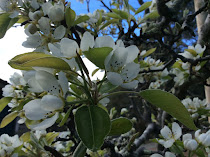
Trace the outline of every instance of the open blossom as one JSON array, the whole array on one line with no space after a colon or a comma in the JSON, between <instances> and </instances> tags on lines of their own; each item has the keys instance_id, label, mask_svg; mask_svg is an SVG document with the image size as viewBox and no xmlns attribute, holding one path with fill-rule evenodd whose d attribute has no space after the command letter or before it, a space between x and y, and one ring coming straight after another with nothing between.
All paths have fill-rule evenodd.
<instances>
[{"instance_id":1,"label":"open blossom","mask_svg":"<svg viewBox=\"0 0 210 157\"><path fill-rule=\"evenodd\" d=\"M12 156L13 152L15 149L16 148L22 145L23 144L21 140L20 142L18 135L12 136L10 136L6 134L2 134L0 137L0 155L1 157Z\"/></svg>"},{"instance_id":2,"label":"open blossom","mask_svg":"<svg viewBox=\"0 0 210 157\"><path fill-rule=\"evenodd\" d=\"M182 132L181 128L178 123L174 122L172 124L172 132L171 129L170 130L168 126L163 126L165 127L161 129L161 135L163 136L164 140L161 139L157 141L166 148L170 148L177 139L179 139L182 134Z\"/></svg>"},{"instance_id":3,"label":"open blossom","mask_svg":"<svg viewBox=\"0 0 210 157\"><path fill-rule=\"evenodd\" d=\"M205 133L201 133L200 135L201 130L197 130L195 133L195 137L197 141L206 147L209 147L210 145L210 130Z\"/></svg>"},{"instance_id":4,"label":"open blossom","mask_svg":"<svg viewBox=\"0 0 210 157\"><path fill-rule=\"evenodd\" d=\"M187 58L192 59L196 59L201 57L203 52L205 51L206 47L205 45L203 48L202 48L200 44L196 44L194 48L194 46L188 46L188 49L183 52L185 53L181 53L179 54Z\"/></svg>"}]
</instances>

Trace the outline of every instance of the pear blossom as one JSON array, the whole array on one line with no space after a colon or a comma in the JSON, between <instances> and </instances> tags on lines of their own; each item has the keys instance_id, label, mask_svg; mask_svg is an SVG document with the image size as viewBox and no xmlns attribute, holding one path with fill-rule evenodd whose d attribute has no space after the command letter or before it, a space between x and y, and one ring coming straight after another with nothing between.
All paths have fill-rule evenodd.
<instances>
[{"instance_id":1,"label":"pear blossom","mask_svg":"<svg viewBox=\"0 0 210 157\"><path fill-rule=\"evenodd\" d=\"M58 22L64 19L64 5L60 0L59 2L54 4L54 6L51 2L47 2L42 5L42 7L44 14L49 16L50 19L54 22Z\"/></svg>"},{"instance_id":2,"label":"pear blossom","mask_svg":"<svg viewBox=\"0 0 210 157\"><path fill-rule=\"evenodd\" d=\"M170 130L168 126L163 126L165 127L161 129L161 135L163 136L164 140L161 139L157 141L166 148L170 148L177 139L179 139L182 134L182 130L178 123L174 122L172 124L172 131Z\"/></svg>"},{"instance_id":3,"label":"pear blossom","mask_svg":"<svg viewBox=\"0 0 210 157\"><path fill-rule=\"evenodd\" d=\"M0 9L1 9L6 12L10 12L11 13L10 18L14 18L18 16L20 11L18 7L20 6L20 1L18 0L1 0L0 3Z\"/></svg>"},{"instance_id":4,"label":"pear blossom","mask_svg":"<svg viewBox=\"0 0 210 157\"><path fill-rule=\"evenodd\" d=\"M195 132L195 137L197 141L206 147L209 147L210 145L210 130L205 133L201 133L200 135L201 130L200 129Z\"/></svg>"},{"instance_id":5,"label":"pear blossom","mask_svg":"<svg viewBox=\"0 0 210 157\"><path fill-rule=\"evenodd\" d=\"M13 151L16 150L14 149L22 145L23 144L21 140L20 142L18 135L12 136L10 136L6 134L2 134L0 137L0 154L2 157L6 156L13 156L12 153L13 155Z\"/></svg>"},{"instance_id":6,"label":"pear blossom","mask_svg":"<svg viewBox=\"0 0 210 157\"><path fill-rule=\"evenodd\" d=\"M198 146L198 144L196 140L192 139L192 135L190 134L187 134L183 135L183 143L185 148L191 151L196 150Z\"/></svg>"},{"instance_id":7,"label":"pear blossom","mask_svg":"<svg viewBox=\"0 0 210 157\"><path fill-rule=\"evenodd\" d=\"M40 120L44 120L41 122L36 124L30 125L31 129L38 130L43 130L53 125L57 119L58 117L58 113L55 111L62 109L64 105L63 101L58 97L53 95L45 95L42 99L38 99L32 100L26 104L24 105L23 109L25 113L26 118L30 119L28 120L33 120L37 121ZM54 115L52 114L55 112L56 112ZM53 116L51 117L48 116Z\"/></svg>"},{"instance_id":8,"label":"pear blossom","mask_svg":"<svg viewBox=\"0 0 210 157\"><path fill-rule=\"evenodd\" d=\"M205 46L202 48L200 44L196 44L194 48L194 46L188 46L188 49L190 50L185 50L184 53L178 53L181 55L187 58L192 59L196 59L201 57L206 48L206 46Z\"/></svg>"},{"instance_id":9,"label":"pear blossom","mask_svg":"<svg viewBox=\"0 0 210 157\"><path fill-rule=\"evenodd\" d=\"M165 157L176 157L176 155L175 154L170 152L166 152L165 155ZM150 157L164 157L161 155L156 153L156 154L151 155Z\"/></svg>"}]
</instances>

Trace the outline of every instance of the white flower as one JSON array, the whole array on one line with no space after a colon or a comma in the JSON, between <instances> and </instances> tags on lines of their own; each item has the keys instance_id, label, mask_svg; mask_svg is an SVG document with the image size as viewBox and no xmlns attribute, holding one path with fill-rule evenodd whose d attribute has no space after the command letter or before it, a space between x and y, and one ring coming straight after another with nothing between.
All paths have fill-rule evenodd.
<instances>
[{"instance_id":1,"label":"white flower","mask_svg":"<svg viewBox=\"0 0 210 157\"><path fill-rule=\"evenodd\" d=\"M7 85L3 88L2 89L4 98L5 97L13 97L14 95L14 87L11 85Z\"/></svg>"},{"instance_id":2,"label":"white flower","mask_svg":"<svg viewBox=\"0 0 210 157\"><path fill-rule=\"evenodd\" d=\"M17 135L10 137L10 136L6 134L2 134L0 137L0 155L3 156L10 156L14 150L16 148L22 145L23 144L19 139L18 135Z\"/></svg>"},{"instance_id":3,"label":"white flower","mask_svg":"<svg viewBox=\"0 0 210 157\"><path fill-rule=\"evenodd\" d=\"M64 19L64 4L61 2L56 3L53 5L52 6L51 2L46 2L48 3L44 3L42 6L43 11L46 16L46 13L53 22L58 22Z\"/></svg>"},{"instance_id":4,"label":"white flower","mask_svg":"<svg viewBox=\"0 0 210 157\"><path fill-rule=\"evenodd\" d=\"M192 135L190 134L187 134L183 135L183 143L185 148L192 151L197 149L198 145L197 141L193 139L192 140Z\"/></svg>"},{"instance_id":5,"label":"white flower","mask_svg":"<svg viewBox=\"0 0 210 157\"><path fill-rule=\"evenodd\" d=\"M64 104L62 100L59 97L51 95L45 95L42 99L38 99L32 100L26 104L24 105L23 109L25 112L25 116L30 120L39 120L46 119L40 123L32 125L30 125L31 129L38 130L43 130L53 125L57 119L58 117L58 113L55 113L55 115L51 117L48 116L50 116L55 112L63 108Z\"/></svg>"},{"instance_id":6,"label":"white flower","mask_svg":"<svg viewBox=\"0 0 210 157\"><path fill-rule=\"evenodd\" d=\"M200 44L196 44L194 48L194 46L188 46L188 50L189 48L188 52L186 49L184 52L185 53L178 53L181 55L187 58L192 59L196 59L201 57L206 48L206 46L205 46L202 48Z\"/></svg>"},{"instance_id":7,"label":"white flower","mask_svg":"<svg viewBox=\"0 0 210 157\"><path fill-rule=\"evenodd\" d=\"M210 145L210 130L205 133L200 134L200 131L202 130L197 130L195 133L195 137L199 143L200 143L206 147L209 147Z\"/></svg>"},{"instance_id":8,"label":"white flower","mask_svg":"<svg viewBox=\"0 0 210 157\"><path fill-rule=\"evenodd\" d=\"M14 18L18 16L19 14L19 7L18 9L19 5L19 4L17 0L12 0L14 1L8 0L1 0L0 3L0 9L1 9L6 12L10 12L11 13L10 18Z\"/></svg>"},{"instance_id":9,"label":"white flower","mask_svg":"<svg viewBox=\"0 0 210 157\"><path fill-rule=\"evenodd\" d=\"M115 47L113 51L106 57L105 62L105 68L107 71L107 78L112 84L123 87L124 88L132 89L137 87L138 85L138 80L136 80L137 77L140 70L140 65L133 62L134 60L137 56L139 51L137 47L133 45L126 48L122 47Z\"/></svg>"},{"instance_id":10,"label":"white flower","mask_svg":"<svg viewBox=\"0 0 210 157\"><path fill-rule=\"evenodd\" d=\"M50 19L45 17L41 17L38 21L39 27L41 32L47 35L50 33L50 27L51 29L50 23Z\"/></svg>"},{"instance_id":11,"label":"white flower","mask_svg":"<svg viewBox=\"0 0 210 157\"><path fill-rule=\"evenodd\" d=\"M177 124L179 123L173 122L172 125L172 131L168 128L170 127L164 126L163 130L162 128L161 131L161 135L163 136L164 140L158 140L158 142L164 146L166 148L170 148L177 139L179 139L182 134L182 132L181 127Z\"/></svg>"},{"instance_id":12,"label":"white flower","mask_svg":"<svg viewBox=\"0 0 210 157\"><path fill-rule=\"evenodd\" d=\"M174 154L170 152L166 152L165 155L165 157L176 157L175 154ZM162 155L158 154L154 154L149 157L164 157Z\"/></svg>"}]
</instances>

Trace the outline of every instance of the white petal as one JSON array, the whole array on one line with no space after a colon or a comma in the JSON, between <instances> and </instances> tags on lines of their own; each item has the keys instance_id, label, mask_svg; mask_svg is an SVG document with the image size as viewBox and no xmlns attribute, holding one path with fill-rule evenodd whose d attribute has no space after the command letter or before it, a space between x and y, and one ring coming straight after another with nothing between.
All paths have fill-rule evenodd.
<instances>
[{"instance_id":1,"label":"white petal","mask_svg":"<svg viewBox=\"0 0 210 157\"><path fill-rule=\"evenodd\" d=\"M44 91L43 89L39 84L35 78L36 77L33 77L29 79L28 82L30 88L29 89L31 92L40 93Z\"/></svg>"},{"instance_id":2,"label":"white petal","mask_svg":"<svg viewBox=\"0 0 210 157\"><path fill-rule=\"evenodd\" d=\"M53 117L45 119L45 120L38 124L33 125L29 125L31 129L36 130L44 130L50 127L55 123L59 116L58 117L58 113L56 113Z\"/></svg>"},{"instance_id":3,"label":"white petal","mask_svg":"<svg viewBox=\"0 0 210 157\"><path fill-rule=\"evenodd\" d=\"M46 96L42 97L41 101L42 105L41 108L47 111L53 111L63 108L64 105L61 99L56 96L50 95L44 95Z\"/></svg>"},{"instance_id":4,"label":"white petal","mask_svg":"<svg viewBox=\"0 0 210 157\"><path fill-rule=\"evenodd\" d=\"M49 10L48 15L50 19L54 22L60 21L64 19L64 6L62 2L58 2L60 3L54 4L54 6L52 6Z\"/></svg>"},{"instance_id":5,"label":"white petal","mask_svg":"<svg viewBox=\"0 0 210 157\"><path fill-rule=\"evenodd\" d=\"M174 154L170 152L166 152L165 155L165 157L176 157L176 155L174 155Z\"/></svg>"},{"instance_id":6,"label":"white petal","mask_svg":"<svg viewBox=\"0 0 210 157\"><path fill-rule=\"evenodd\" d=\"M116 46L121 47L125 47L123 41L122 40L118 40L116 44Z\"/></svg>"},{"instance_id":7,"label":"white petal","mask_svg":"<svg viewBox=\"0 0 210 157\"><path fill-rule=\"evenodd\" d=\"M31 100L31 101L24 105L23 110L25 111L25 115L28 119L33 120L39 120L45 118L45 115L49 112L44 110L43 110L41 106L42 106L41 99L34 99L36 100Z\"/></svg>"},{"instance_id":8,"label":"white petal","mask_svg":"<svg viewBox=\"0 0 210 157\"><path fill-rule=\"evenodd\" d=\"M195 51L199 54L200 54L205 51L206 47L205 45L203 49L200 44L196 44L195 49Z\"/></svg>"},{"instance_id":9,"label":"white petal","mask_svg":"<svg viewBox=\"0 0 210 157\"><path fill-rule=\"evenodd\" d=\"M127 63L133 62L135 58L136 59L137 58L139 51L139 50L136 46L132 45L133 46L126 47L126 52L127 50L128 56L126 62Z\"/></svg>"},{"instance_id":10,"label":"white petal","mask_svg":"<svg viewBox=\"0 0 210 157\"><path fill-rule=\"evenodd\" d=\"M165 127L160 130L162 131L160 131L162 136L166 139L171 139L172 137L172 133L170 129L168 128L170 127L164 126Z\"/></svg>"},{"instance_id":11,"label":"white petal","mask_svg":"<svg viewBox=\"0 0 210 157\"><path fill-rule=\"evenodd\" d=\"M60 91L60 89L57 79L52 74L45 71L37 71L35 77L40 86L46 91L52 94L59 95Z\"/></svg>"},{"instance_id":12,"label":"white petal","mask_svg":"<svg viewBox=\"0 0 210 157\"><path fill-rule=\"evenodd\" d=\"M117 85L117 86L122 84L123 82L123 81L120 74L113 72L108 72L107 74L107 78L113 85Z\"/></svg>"},{"instance_id":13,"label":"white petal","mask_svg":"<svg viewBox=\"0 0 210 157\"><path fill-rule=\"evenodd\" d=\"M192 135L188 133L188 134L183 135L182 139L183 137L183 141L187 140L192 139Z\"/></svg>"},{"instance_id":14,"label":"white petal","mask_svg":"<svg viewBox=\"0 0 210 157\"><path fill-rule=\"evenodd\" d=\"M104 36L100 37L97 37L95 41L95 46L93 46L97 48L100 47L109 47L113 48L115 45L113 38L109 36Z\"/></svg>"},{"instance_id":15,"label":"white petal","mask_svg":"<svg viewBox=\"0 0 210 157\"><path fill-rule=\"evenodd\" d=\"M165 149L166 148L170 148L173 144L175 142L174 139L169 139L171 140L167 140L164 144Z\"/></svg>"},{"instance_id":16,"label":"white petal","mask_svg":"<svg viewBox=\"0 0 210 157\"><path fill-rule=\"evenodd\" d=\"M177 141L178 137L179 139L182 134L182 130L178 123L174 122L172 124L172 131L175 139L176 139Z\"/></svg>"},{"instance_id":17,"label":"white petal","mask_svg":"<svg viewBox=\"0 0 210 157\"><path fill-rule=\"evenodd\" d=\"M62 72L57 73L59 74L58 77L58 81L61 87L63 92L63 95L64 97L68 90L68 80L64 72L60 71Z\"/></svg>"},{"instance_id":18,"label":"white petal","mask_svg":"<svg viewBox=\"0 0 210 157\"><path fill-rule=\"evenodd\" d=\"M83 51L87 51L90 49L88 48L93 48L94 44L94 36L93 36L88 32L86 31L83 35L82 39L81 40L80 49Z\"/></svg>"},{"instance_id":19,"label":"white petal","mask_svg":"<svg viewBox=\"0 0 210 157\"><path fill-rule=\"evenodd\" d=\"M53 5L52 6L51 2L46 2L48 3L44 3L42 6L42 9L44 13L44 15L48 14L50 10L50 9Z\"/></svg>"},{"instance_id":20,"label":"white petal","mask_svg":"<svg viewBox=\"0 0 210 157\"><path fill-rule=\"evenodd\" d=\"M52 53L52 55L59 57L61 57L60 45L56 44L58 45L50 43L49 42L48 47Z\"/></svg>"},{"instance_id":21,"label":"white petal","mask_svg":"<svg viewBox=\"0 0 210 157\"><path fill-rule=\"evenodd\" d=\"M73 58L71 57L76 57L76 51L79 52L79 48L77 43L73 40L67 38L63 38L60 43L61 47L61 53L63 53L64 57Z\"/></svg>"},{"instance_id":22,"label":"white petal","mask_svg":"<svg viewBox=\"0 0 210 157\"><path fill-rule=\"evenodd\" d=\"M197 149L198 145L197 141L193 139L189 140L188 140L185 142L184 143L185 148L191 150L192 151Z\"/></svg>"},{"instance_id":23,"label":"white petal","mask_svg":"<svg viewBox=\"0 0 210 157\"><path fill-rule=\"evenodd\" d=\"M48 34L50 33L50 19L45 17L41 17L38 21L40 29L43 33Z\"/></svg>"},{"instance_id":24,"label":"white petal","mask_svg":"<svg viewBox=\"0 0 210 157\"><path fill-rule=\"evenodd\" d=\"M128 82L133 79L137 77L139 73L140 69L140 65L133 62L132 62L128 64L122 69L122 70L121 74L122 78L125 82Z\"/></svg>"},{"instance_id":25,"label":"white petal","mask_svg":"<svg viewBox=\"0 0 210 157\"><path fill-rule=\"evenodd\" d=\"M134 89L138 87L138 83L140 83L136 80L126 83L124 83L121 85L120 86L127 89Z\"/></svg>"},{"instance_id":26,"label":"white petal","mask_svg":"<svg viewBox=\"0 0 210 157\"><path fill-rule=\"evenodd\" d=\"M61 25L55 29L54 33L54 37L55 39L59 39L63 38L66 32L66 28L62 25Z\"/></svg>"},{"instance_id":27,"label":"white petal","mask_svg":"<svg viewBox=\"0 0 210 157\"><path fill-rule=\"evenodd\" d=\"M149 157L164 157L162 155L158 154L154 154Z\"/></svg>"}]
</instances>

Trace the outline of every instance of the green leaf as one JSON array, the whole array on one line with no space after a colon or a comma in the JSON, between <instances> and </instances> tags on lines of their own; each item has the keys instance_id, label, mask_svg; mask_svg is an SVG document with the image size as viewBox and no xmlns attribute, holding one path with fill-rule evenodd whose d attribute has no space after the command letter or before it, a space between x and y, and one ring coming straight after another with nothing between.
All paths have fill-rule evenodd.
<instances>
[{"instance_id":1,"label":"green leaf","mask_svg":"<svg viewBox=\"0 0 210 157\"><path fill-rule=\"evenodd\" d=\"M100 89L100 92L103 93L108 93L118 88L119 87L112 84L108 81L107 81L105 82L104 82Z\"/></svg>"},{"instance_id":2,"label":"green leaf","mask_svg":"<svg viewBox=\"0 0 210 157\"><path fill-rule=\"evenodd\" d=\"M152 1L147 1L149 2L146 2L139 7L135 13L136 14L137 14L147 9L148 7L149 9L149 7L152 3Z\"/></svg>"},{"instance_id":3,"label":"green leaf","mask_svg":"<svg viewBox=\"0 0 210 157\"><path fill-rule=\"evenodd\" d=\"M91 105L92 106L83 106L79 108L76 112L75 117L76 128L80 138L84 144L87 148L93 151L97 151L102 145L104 141L104 139L107 135L109 133L111 124L109 116L106 111L105 111L101 108L100 107Z\"/></svg>"},{"instance_id":4,"label":"green leaf","mask_svg":"<svg viewBox=\"0 0 210 157\"><path fill-rule=\"evenodd\" d=\"M153 49L150 49L147 51L146 52L142 57L146 57L153 53L154 51L155 53L156 48L151 48Z\"/></svg>"},{"instance_id":5,"label":"green leaf","mask_svg":"<svg viewBox=\"0 0 210 157\"><path fill-rule=\"evenodd\" d=\"M13 19L8 16L12 15L9 13L3 13L1 14L0 15L0 39L3 38L6 33L7 30L17 22L18 18L15 18Z\"/></svg>"},{"instance_id":6,"label":"green leaf","mask_svg":"<svg viewBox=\"0 0 210 157\"><path fill-rule=\"evenodd\" d=\"M72 157L84 157L86 153L87 148L85 146L81 141L74 152Z\"/></svg>"},{"instance_id":7,"label":"green leaf","mask_svg":"<svg viewBox=\"0 0 210 157\"><path fill-rule=\"evenodd\" d=\"M63 60L59 58L55 57L54 57L51 55L46 54L39 52L29 52L31 53L26 53L19 55L18 55L10 60L9 63L10 66L16 69L25 70L31 70L33 66L34 67L43 67L56 69L61 70L69 70L70 68L68 64Z\"/></svg>"},{"instance_id":8,"label":"green leaf","mask_svg":"<svg viewBox=\"0 0 210 157\"><path fill-rule=\"evenodd\" d=\"M90 19L90 17L86 15L81 15L83 16L80 16L75 20L73 25L76 25L80 23L85 22Z\"/></svg>"},{"instance_id":9,"label":"green leaf","mask_svg":"<svg viewBox=\"0 0 210 157\"><path fill-rule=\"evenodd\" d=\"M60 127L64 125L68 119L69 116L72 110L72 108L69 108L61 122L60 122L58 126Z\"/></svg>"},{"instance_id":10,"label":"green leaf","mask_svg":"<svg viewBox=\"0 0 210 157\"><path fill-rule=\"evenodd\" d=\"M21 135L20 140L24 142L29 142L30 140L30 132L25 132L25 133Z\"/></svg>"},{"instance_id":11,"label":"green leaf","mask_svg":"<svg viewBox=\"0 0 210 157\"><path fill-rule=\"evenodd\" d=\"M0 112L3 110L12 99L12 97L2 97L4 98L0 99Z\"/></svg>"},{"instance_id":12,"label":"green leaf","mask_svg":"<svg viewBox=\"0 0 210 157\"><path fill-rule=\"evenodd\" d=\"M112 9L112 11L121 17L123 18L121 19L128 19L129 18L129 14L125 11L124 11L117 9Z\"/></svg>"},{"instance_id":13,"label":"green leaf","mask_svg":"<svg viewBox=\"0 0 210 157\"><path fill-rule=\"evenodd\" d=\"M191 49L185 49L185 51L187 51L193 55L193 56L197 56L197 52L195 50Z\"/></svg>"},{"instance_id":14,"label":"green leaf","mask_svg":"<svg viewBox=\"0 0 210 157\"><path fill-rule=\"evenodd\" d=\"M65 18L67 26L69 27L73 26L75 21L76 15L75 11L70 8L66 8L65 14Z\"/></svg>"},{"instance_id":15,"label":"green leaf","mask_svg":"<svg viewBox=\"0 0 210 157\"><path fill-rule=\"evenodd\" d=\"M2 121L1 120L0 128L3 128L13 121L18 115L18 112L12 112L10 113L4 117Z\"/></svg>"},{"instance_id":16,"label":"green leaf","mask_svg":"<svg viewBox=\"0 0 210 157\"><path fill-rule=\"evenodd\" d=\"M194 129L192 130L197 130L197 128L194 123L192 118L187 110L178 98L172 94L161 90L145 90L140 92L140 96L149 102L157 107L158 107L165 111L178 120L183 124L189 128Z\"/></svg>"},{"instance_id":17,"label":"green leaf","mask_svg":"<svg viewBox=\"0 0 210 157\"><path fill-rule=\"evenodd\" d=\"M105 59L113 49L109 47L103 47L99 48L93 48L88 51L83 52L86 57L93 63L98 67L102 69L106 68L105 67L104 63Z\"/></svg>"},{"instance_id":18,"label":"green leaf","mask_svg":"<svg viewBox=\"0 0 210 157\"><path fill-rule=\"evenodd\" d=\"M154 11L149 13L144 16L144 18L139 21L139 25L140 24L146 21L147 19L154 20L158 18L160 16L157 10Z\"/></svg>"},{"instance_id":19,"label":"green leaf","mask_svg":"<svg viewBox=\"0 0 210 157\"><path fill-rule=\"evenodd\" d=\"M108 16L115 19L122 19L122 17L115 13L110 12L106 14L108 15L106 16Z\"/></svg>"},{"instance_id":20,"label":"green leaf","mask_svg":"<svg viewBox=\"0 0 210 157\"><path fill-rule=\"evenodd\" d=\"M46 134L46 142L49 144L51 144L54 140L59 134L60 133L50 132Z\"/></svg>"},{"instance_id":21,"label":"green leaf","mask_svg":"<svg viewBox=\"0 0 210 157\"><path fill-rule=\"evenodd\" d=\"M132 123L129 119L121 117L122 118L118 118L111 121L111 129L108 135L111 136L115 136L120 135L126 133L131 130L133 125L132 124Z\"/></svg>"},{"instance_id":22,"label":"green leaf","mask_svg":"<svg viewBox=\"0 0 210 157\"><path fill-rule=\"evenodd\" d=\"M101 69L97 68L94 70L93 71L91 75L92 76L94 76L98 71L99 70Z\"/></svg>"},{"instance_id":23,"label":"green leaf","mask_svg":"<svg viewBox=\"0 0 210 157\"><path fill-rule=\"evenodd\" d=\"M112 20L108 20L101 28L100 26L100 30L102 30L106 27L110 25L111 24L120 22L119 21L119 19L110 19Z\"/></svg>"}]
</instances>

